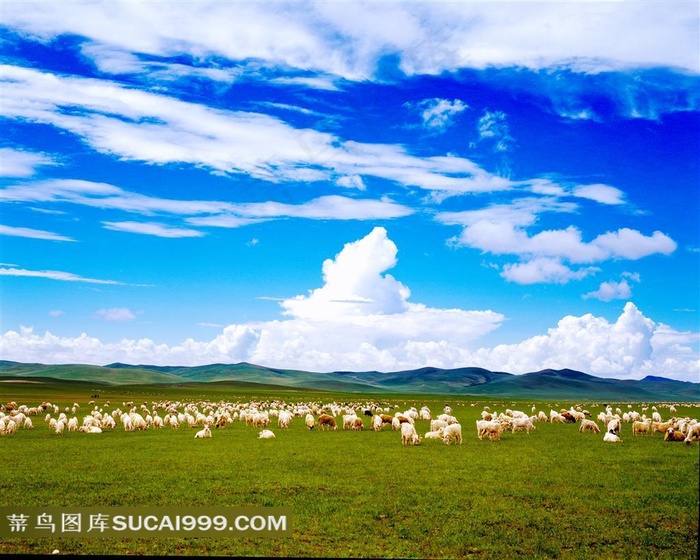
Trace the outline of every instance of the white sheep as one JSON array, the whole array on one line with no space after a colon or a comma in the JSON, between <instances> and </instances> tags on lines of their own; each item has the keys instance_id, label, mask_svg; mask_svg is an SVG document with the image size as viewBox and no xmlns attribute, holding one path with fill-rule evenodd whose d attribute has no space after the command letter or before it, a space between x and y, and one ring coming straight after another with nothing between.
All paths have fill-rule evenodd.
<instances>
[{"instance_id":1,"label":"white sheep","mask_svg":"<svg viewBox=\"0 0 700 560\"><path fill-rule=\"evenodd\" d=\"M516 430L520 430L525 429L528 435L530 430L535 430L536 428L534 422L537 418L538 417L534 416L529 417L516 417L511 420L511 430L514 435Z\"/></svg>"},{"instance_id":2,"label":"white sheep","mask_svg":"<svg viewBox=\"0 0 700 560\"><path fill-rule=\"evenodd\" d=\"M305 417L305 424L308 429L311 430L314 428L315 424L315 420L314 416L310 413L307 413Z\"/></svg>"},{"instance_id":3,"label":"white sheep","mask_svg":"<svg viewBox=\"0 0 700 560\"><path fill-rule=\"evenodd\" d=\"M613 443L622 443L622 440L612 431L607 431L603 439L604 442Z\"/></svg>"},{"instance_id":4,"label":"white sheep","mask_svg":"<svg viewBox=\"0 0 700 560\"><path fill-rule=\"evenodd\" d=\"M590 431L594 433L600 433L600 429L594 421L590 420L584 418L580 423L579 432L582 433L586 431Z\"/></svg>"},{"instance_id":5,"label":"white sheep","mask_svg":"<svg viewBox=\"0 0 700 560\"><path fill-rule=\"evenodd\" d=\"M401 429L402 445L416 445L420 442L421 438L417 433L414 425L407 422L402 424L401 425Z\"/></svg>"},{"instance_id":6,"label":"white sheep","mask_svg":"<svg viewBox=\"0 0 700 560\"><path fill-rule=\"evenodd\" d=\"M689 427L684 442L687 444L691 444L692 441L697 440L700 442L700 423L697 423Z\"/></svg>"},{"instance_id":7,"label":"white sheep","mask_svg":"<svg viewBox=\"0 0 700 560\"><path fill-rule=\"evenodd\" d=\"M212 436L211 431L208 425L205 425L203 429L197 432L194 437L197 438L211 438Z\"/></svg>"},{"instance_id":8,"label":"white sheep","mask_svg":"<svg viewBox=\"0 0 700 560\"><path fill-rule=\"evenodd\" d=\"M453 439L456 444L462 444L462 432L461 425L458 423L454 424L451 424L444 428L443 433L443 439L444 443L449 445Z\"/></svg>"},{"instance_id":9,"label":"white sheep","mask_svg":"<svg viewBox=\"0 0 700 560\"><path fill-rule=\"evenodd\" d=\"M442 440L443 434L443 429L440 429L436 431L429 431L425 433L424 438L425 439L438 439Z\"/></svg>"},{"instance_id":10,"label":"white sheep","mask_svg":"<svg viewBox=\"0 0 700 560\"><path fill-rule=\"evenodd\" d=\"M270 430L268 429L264 429L260 431L259 435L259 439L272 439L276 437L274 433Z\"/></svg>"},{"instance_id":11,"label":"white sheep","mask_svg":"<svg viewBox=\"0 0 700 560\"><path fill-rule=\"evenodd\" d=\"M293 416L291 412L284 410L279 412L278 419L278 426L281 428L288 428L293 418Z\"/></svg>"}]
</instances>

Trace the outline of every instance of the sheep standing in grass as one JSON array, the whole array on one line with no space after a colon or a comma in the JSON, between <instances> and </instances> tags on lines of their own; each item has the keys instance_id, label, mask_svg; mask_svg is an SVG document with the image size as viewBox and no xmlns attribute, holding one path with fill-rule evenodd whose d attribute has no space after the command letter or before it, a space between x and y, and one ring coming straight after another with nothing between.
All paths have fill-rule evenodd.
<instances>
[{"instance_id":1,"label":"sheep standing in grass","mask_svg":"<svg viewBox=\"0 0 700 560\"><path fill-rule=\"evenodd\" d=\"M292 420L293 416L291 412L287 411L281 411L278 416L278 426L284 429L288 428Z\"/></svg>"},{"instance_id":2,"label":"sheep standing in grass","mask_svg":"<svg viewBox=\"0 0 700 560\"><path fill-rule=\"evenodd\" d=\"M529 417L523 417L513 418L511 422L511 430L514 435L516 430L525 430L529 436L529 430L535 430L536 428L533 422L536 420L536 416Z\"/></svg>"},{"instance_id":3,"label":"sheep standing in grass","mask_svg":"<svg viewBox=\"0 0 700 560\"><path fill-rule=\"evenodd\" d=\"M601 432L598 426L594 421L590 420L584 418L580 423L579 432L582 433L586 431L590 431L597 434Z\"/></svg>"},{"instance_id":4,"label":"sheep standing in grass","mask_svg":"<svg viewBox=\"0 0 700 560\"><path fill-rule=\"evenodd\" d=\"M651 419L646 421L634 421L632 429L634 438L639 434L644 434L646 437L649 433L651 424ZM652 435L653 437L653 432Z\"/></svg>"},{"instance_id":5,"label":"sheep standing in grass","mask_svg":"<svg viewBox=\"0 0 700 560\"><path fill-rule=\"evenodd\" d=\"M305 417L305 423L306 427L310 430L314 430L313 429L315 425L315 419L314 417L311 413L307 413Z\"/></svg>"},{"instance_id":6,"label":"sheep standing in grass","mask_svg":"<svg viewBox=\"0 0 700 560\"><path fill-rule=\"evenodd\" d=\"M457 423L458 424L451 424L444 428L442 438L444 443L448 445L454 440L455 444L462 444L462 432L461 425Z\"/></svg>"},{"instance_id":7,"label":"sheep standing in grass","mask_svg":"<svg viewBox=\"0 0 700 560\"><path fill-rule=\"evenodd\" d=\"M414 425L410 423L406 422L401 425L402 445L416 445L420 443L421 439L416 430Z\"/></svg>"},{"instance_id":8,"label":"sheep standing in grass","mask_svg":"<svg viewBox=\"0 0 700 560\"><path fill-rule=\"evenodd\" d=\"M322 414L318 419L319 429L324 429L324 427L328 429L337 430L337 425L335 419L331 416L327 414Z\"/></svg>"}]
</instances>

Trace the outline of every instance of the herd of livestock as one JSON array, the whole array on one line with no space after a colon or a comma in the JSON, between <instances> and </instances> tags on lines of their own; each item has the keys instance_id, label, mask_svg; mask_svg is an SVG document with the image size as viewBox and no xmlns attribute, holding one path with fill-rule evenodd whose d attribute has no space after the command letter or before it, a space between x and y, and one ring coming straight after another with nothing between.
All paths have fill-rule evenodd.
<instances>
[{"instance_id":1,"label":"herd of livestock","mask_svg":"<svg viewBox=\"0 0 700 560\"><path fill-rule=\"evenodd\" d=\"M194 438L212 438L212 428L221 429L237 421L260 430L259 439L271 439L276 436L272 428L284 430L298 417L309 430L337 430L340 423L343 430L392 429L400 433L402 445L416 445L430 438L449 444L462 444L462 427L449 404L435 417L427 406L397 410L398 406L384 402L324 403L317 402L289 403L280 400L240 402L208 401L186 402L175 401L145 402L137 406L132 402L124 402L114 408L109 401L97 404L93 399L85 407L87 412L81 414L79 402L62 408L48 401L32 406L10 402L0 405L0 435L12 435L20 431L34 428L38 417L53 433L78 432L98 434L108 430L121 429L128 432L162 428L177 429L183 426L197 429ZM500 440L503 431L533 431L539 422L578 423L580 432L603 433L603 442L621 443L620 433L623 424L629 424L632 436L653 436L659 432L665 441L700 442L700 422L694 418L677 416L676 404L642 405L639 412L630 403L625 411L606 404L594 420L590 412L578 406L557 410L551 409L549 415L532 407L530 413L508 408L499 413L484 405L476 424L477 439ZM430 429L422 435L418 433L416 421L429 422ZM472 402L471 407L481 406ZM664 410L665 420L659 409Z\"/></svg>"}]
</instances>

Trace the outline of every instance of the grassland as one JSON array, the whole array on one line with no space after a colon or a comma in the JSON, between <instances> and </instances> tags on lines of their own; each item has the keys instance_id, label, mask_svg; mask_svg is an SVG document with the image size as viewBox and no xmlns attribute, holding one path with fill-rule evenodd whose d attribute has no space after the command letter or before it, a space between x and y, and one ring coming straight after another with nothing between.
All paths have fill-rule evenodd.
<instances>
[{"instance_id":1,"label":"grassland","mask_svg":"<svg viewBox=\"0 0 700 560\"><path fill-rule=\"evenodd\" d=\"M698 444L664 443L660 436L632 438L630 425L623 425L623 445L604 444L600 435L578 433L578 426L538 423L534 433L504 434L500 442L478 441L473 425L485 403L502 412L507 407L527 410L534 404L545 412L577 403L498 400L449 396L449 402L464 428L465 442L459 447L428 440L415 447L401 447L398 432L308 431L297 417L287 431L271 426L278 438L267 441L257 439L257 430L238 422L218 431L209 440L194 440L192 428L153 430L127 433L120 429L92 436L81 433L52 434L41 418L35 418L36 428L0 439L4 462L0 479L0 504L30 506L283 506L293 509L293 537L274 539L191 538L153 539L8 539L0 543L4 554L32 553L113 554L334 557L511 558L696 558L698 550ZM137 403L165 399L246 402L251 399L334 402L376 400L405 407L428 405L435 414L447 403L444 396L333 394L240 384L205 384L182 387L162 386L101 387L99 403L109 399L114 407L129 399ZM84 383L0 383L1 400L35 405L45 399L63 406L79 402L81 418L94 387ZM680 408L676 415L698 417L700 408ZM595 417L603 403L584 403ZM428 422L417 422L418 432L428 431Z\"/></svg>"}]
</instances>

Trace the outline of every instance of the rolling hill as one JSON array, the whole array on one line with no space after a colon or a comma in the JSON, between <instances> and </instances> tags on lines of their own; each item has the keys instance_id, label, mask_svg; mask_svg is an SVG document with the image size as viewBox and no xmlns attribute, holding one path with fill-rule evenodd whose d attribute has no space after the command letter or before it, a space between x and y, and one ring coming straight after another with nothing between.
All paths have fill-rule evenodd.
<instances>
[{"instance_id":1,"label":"rolling hill","mask_svg":"<svg viewBox=\"0 0 700 560\"><path fill-rule=\"evenodd\" d=\"M472 367L452 369L443 369L428 367L413 370L384 373L375 371L363 372L343 371L324 373L269 368L243 362L236 364L215 364L191 367L136 365L116 363L105 366L28 364L0 360L0 376L4 378L50 378L62 380L88 381L108 385L211 383L229 381L246 384L353 393L410 393L483 396L488 397L547 399L554 398L623 400L636 401L700 401L700 383L689 383L651 376L641 380L621 380L598 377L569 369L557 370L550 369L518 375Z\"/></svg>"}]
</instances>

